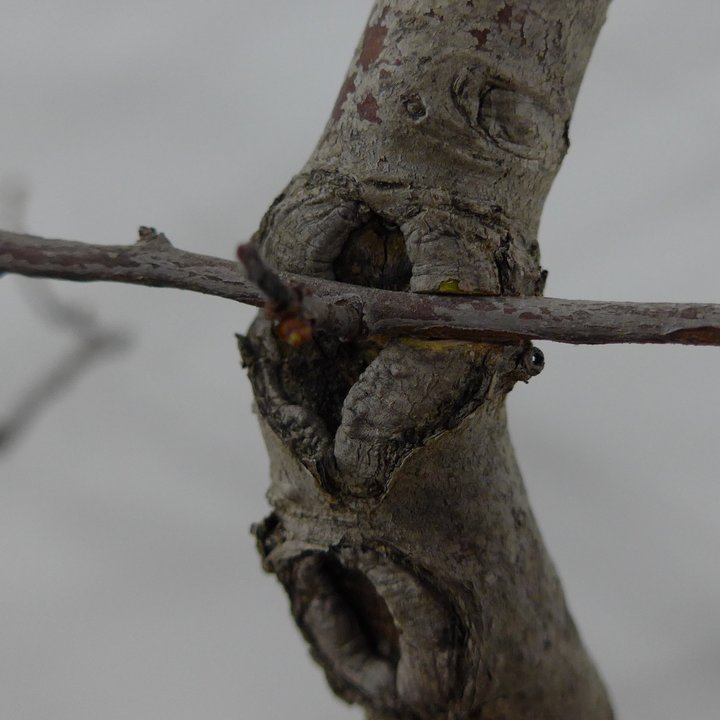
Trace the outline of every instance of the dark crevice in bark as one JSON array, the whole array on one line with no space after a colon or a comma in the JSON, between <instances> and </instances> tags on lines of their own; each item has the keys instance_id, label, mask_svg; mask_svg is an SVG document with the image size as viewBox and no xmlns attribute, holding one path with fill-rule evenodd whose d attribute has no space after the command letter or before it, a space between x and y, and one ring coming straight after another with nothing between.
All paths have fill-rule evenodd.
<instances>
[{"instance_id":1,"label":"dark crevice in bark","mask_svg":"<svg viewBox=\"0 0 720 720\"><path fill-rule=\"evenodd\" d=\"M378 354L379 347L372 342L356 343L343 342L338 339L318 332L312 341L298 347L293 347L275 338L274 330L268 320L255 323L257 331L238 337L242 358L256 392L256 399L260 412L278 432L287 436L290 429L278 414L279 409L293 407L301 408L321 421L326 444L331 440L340 424L343 403L350 389L357 381L361 374ZM296 447L301 456L305 453Z\"/></svg>"},{"instance_id":2,"label":"dark crevice in bark","mask_svg":"<svg viewBox=\"0 0 720 720\"><path fill-rule=\"evenodd\" d=\"M345 598L348 610L354 617L361 632L368 650L374 655L396 665L400 656L398 632L386 603L366 576L358 570L345 567L336 559L330 555L324 555L320 571L327 575L339 595Z\"/></svg>"},{"instance_id":3,"label":"dark crevice in bark","mask_svg":"<svg viewBox=\"0 0 720 720\"><path fill-rule=\"evenodd\" d=\"M313 552L301 555L274 567L291 600L291 609L296 622L311 646L313 655L326 671L328 681L338 695L350 702L363 702L378 708L392 708L397 701L396 682L397 667L400 656L399 634L387 605L368 577L357 569L345 566L332 552L320 553Z\"/></svg>"},{"instance_id":4,"label":"dark crevice in bark","mask_svg":"<svg viewBox=\"0 0 720 720\"><path fill-rule=\"evenodd\" d=\"M331 438L340 425L342 405L347 394L377 351L372 347L340 342L335 338L329 338L320 336L300 349L289 349L281 365L280 379L284 396L292 403L310 408L322 419Z\"/></svg>"},{"instance_id":5,"label":"dark crevice in bark","mask_svg":"<svg viewBox=\"0 0 720 720\"><path fill-rule=\"evenodd\" d=\"M333 263L335 278L339 281L369 287L391 290L408 291L412 272L412 265L408 256L404 236L396 225L383 221L378 215L373 215L363 226L351 232L340 253Z\"/></svg>"}]
</instances>

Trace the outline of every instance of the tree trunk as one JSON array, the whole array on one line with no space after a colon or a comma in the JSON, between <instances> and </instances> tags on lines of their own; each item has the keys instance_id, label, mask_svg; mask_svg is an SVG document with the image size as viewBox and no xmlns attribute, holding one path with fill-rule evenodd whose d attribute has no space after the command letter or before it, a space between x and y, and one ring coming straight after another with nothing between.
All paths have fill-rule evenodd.
<instances>
[{"instance_id":1,"label":"tree trunk","mask_svg":"<svg viewBox=\"0 0 720 720\"><path fill-rule=\"evenodd\" d=\"M605 690L579 638L529 506L507 432L504 400L516 380L527 380L542 369L542 354L527 344L486 344L438 340L392 340L374 336L351 342L318 333L313 341L295 349L277 339L270 321L260 316L240 345L255 392L257 408L271 460L270 516L254 528L266 569L277 574L288 593L294 617L337 695L366 707L369 718L602 719L613 717ZM604 1L379 0L375 5L324 134L309 161L270 208L254 240L268 260L281 270L407 292L494 295L541 294L544 282L536 236L542 205L568 145L568 125L579 84L607 7Z\"/></svg>"}]
</instances>

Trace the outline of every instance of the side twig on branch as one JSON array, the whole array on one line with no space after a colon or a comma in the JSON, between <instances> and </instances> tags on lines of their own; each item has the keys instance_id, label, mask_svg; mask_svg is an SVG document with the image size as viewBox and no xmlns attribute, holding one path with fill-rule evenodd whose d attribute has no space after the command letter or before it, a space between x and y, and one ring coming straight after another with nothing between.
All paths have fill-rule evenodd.
<instances>
[{"instance_id":1,"label":"side twig on branch","mask_svg":"<svg viewBox=\"0 0 720 720\"><path fill-rule=\"evenodd\" d=\"M575 300L538 297L493 297L434 295L381 290L278 272L275 276L297 294L301 315L320 329L348 339L362 335L404 336L502 342L544 340L575 344L648 343L720 346L720 304L635 303ZM240 274L235 262L176 249L165 237L149 228L141 228L140 238L133 246L99 245L44 238L0 231L0 272L83 281L110 281L189 290L222 297L258 307L266 305L268 297L258 285Z\"/></svg>"}]
</instances>

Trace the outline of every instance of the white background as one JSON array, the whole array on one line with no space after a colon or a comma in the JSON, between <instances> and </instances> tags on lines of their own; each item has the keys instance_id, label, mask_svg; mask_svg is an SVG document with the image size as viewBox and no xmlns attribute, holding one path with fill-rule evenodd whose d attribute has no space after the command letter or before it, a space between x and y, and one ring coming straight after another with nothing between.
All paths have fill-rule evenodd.
<instances>
[{"instance_id":1,"label":"white background","mask_svg":"<svg viewBox=\"0 0 720 720\"><path fill-rule=\"evenodd\" d=\"M253 312L228 302L175 291L116 286L58 286L61 292L95 309L107 324L132 330L132 350L96 366L48 408L26 434L0 458L0 717L10 720L226 720L241 718L360 718L361 712L333 700L290 620L285 597L274 579L263 574L247 528L266 514L267 464L232 335L245 329ZM131 242L140 223L157 226L182 248L227 257L254 229L265 208L307 157L321 131L368 13L370 0L154 0L2 0L0 31L0 176L23 176L32 191L27 226L33 233L98 242ZM621 718L715 720L720 704L719 349L652 347L573 348L545 343L546 371L511 394L511 428L533 502L583 635L609 684ZM616 0L591 62L571 129L572 147L548 202L540 235L549 295L588 298L720 302L720 81L720 4L707 1ZM69 337L43 323L28 305L21 278L0 279L0 416L70 345Z\"/></svg>"}]
</instances>

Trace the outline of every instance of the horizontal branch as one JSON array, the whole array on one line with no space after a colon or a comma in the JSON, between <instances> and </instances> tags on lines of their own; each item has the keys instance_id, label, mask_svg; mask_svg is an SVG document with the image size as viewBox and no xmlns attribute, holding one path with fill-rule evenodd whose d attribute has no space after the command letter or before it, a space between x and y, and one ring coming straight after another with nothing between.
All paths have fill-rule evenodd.
<instances>
[{"instance_id":1,"label":"horizontal branch","mask_svg":"<svg viewBox=\"0 0 720 720\"><path fill-rule=\"evenodd\" d=\"M510 342L525 340L544 340L576 344L641 343L667 343L720 346L720 304L637 303L571 300L539 297L489 297L434 295L397 292L350 285L328 280L278 273L283 282L302 290L305 314L324 330L349 338L365 335L405 336L445 339ZM236 262L178 250L164 236L147 228L141 228L140 239L131 246L107 246L57 240L0 231L0 272L78 281L110 281L189 290L226 298L259 307L267 301L258 287L244 277Z\"/></svg>"},{"instance_id":2,"label":"horizontal branch","mask_svg":"<svg viewBox=\"0 0 720 720\"><path fill-rule=\"evenodd\" d=\"M156 234L147 228L141 228L139 240L134 245L97 245L71 241L48 239L30 235L0 231L0 271L30 276L54 278L75 281L108 281L188 290L230 299L256 306L263 306L264 297L257 287L242 276L235 262L176 249L162 234Z\"/></svg>"}]
</instances>

